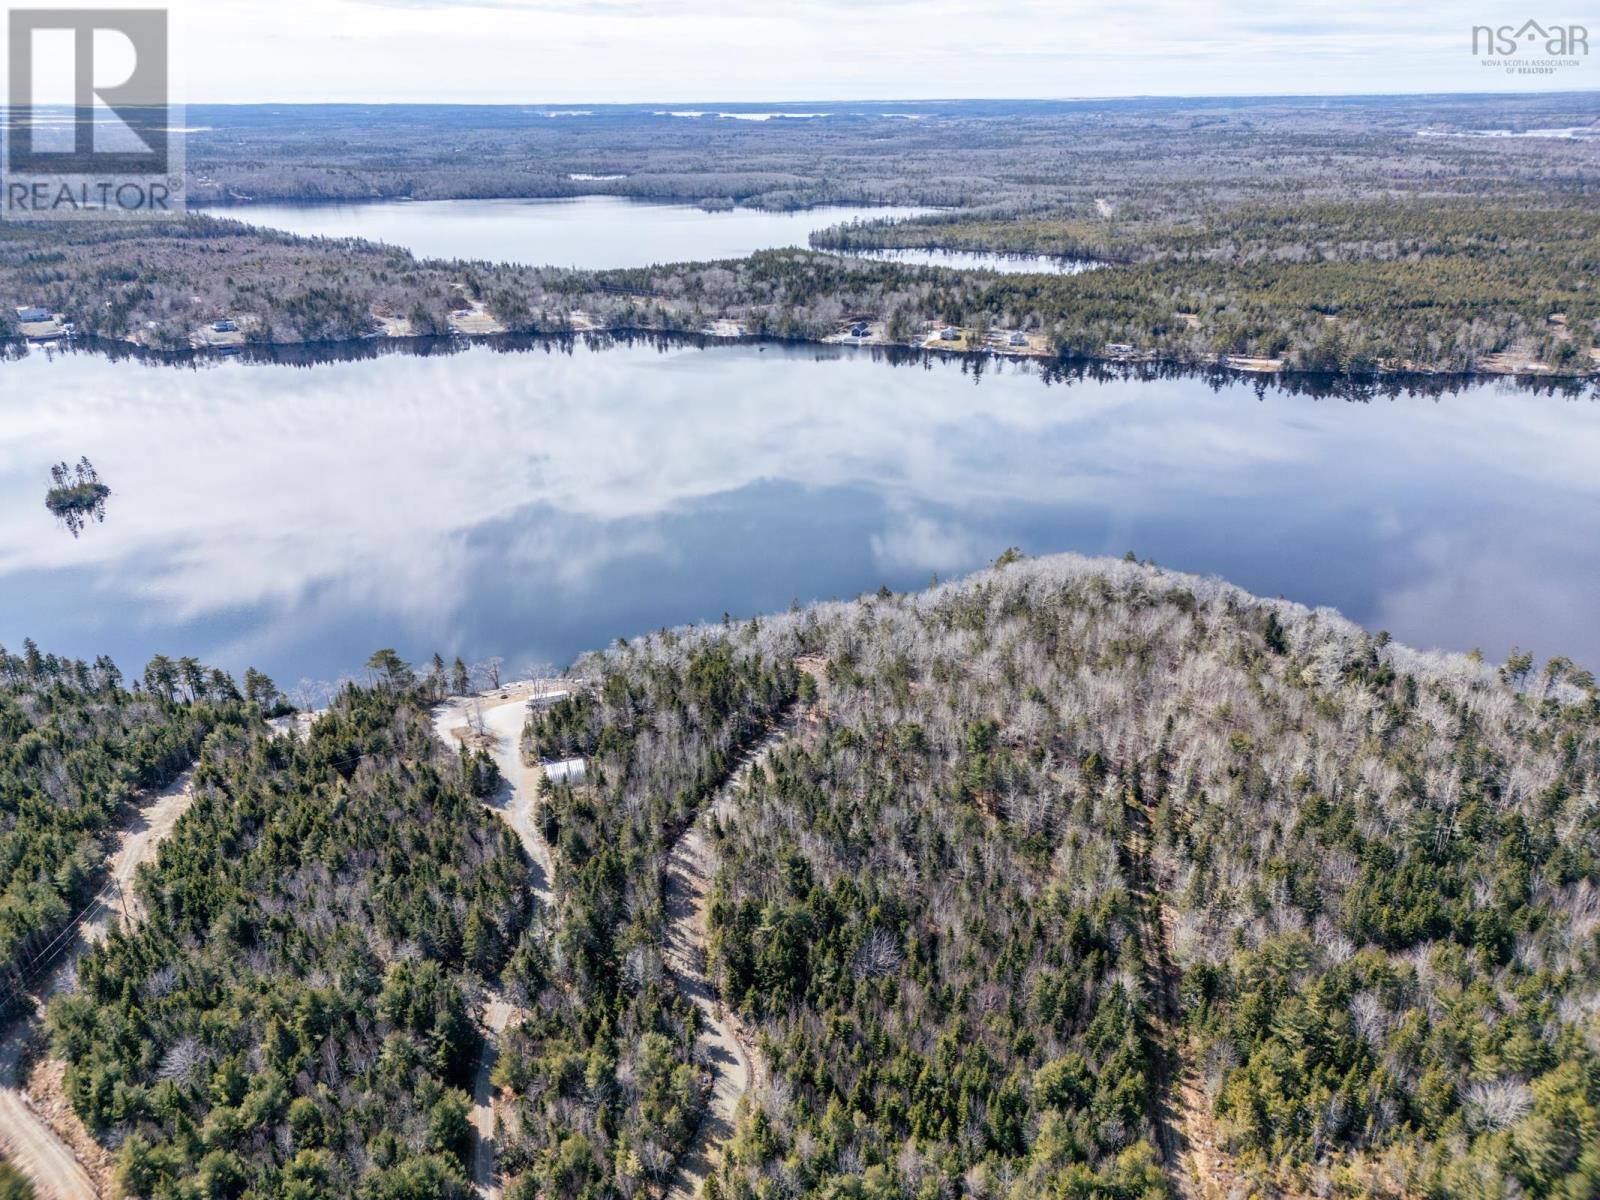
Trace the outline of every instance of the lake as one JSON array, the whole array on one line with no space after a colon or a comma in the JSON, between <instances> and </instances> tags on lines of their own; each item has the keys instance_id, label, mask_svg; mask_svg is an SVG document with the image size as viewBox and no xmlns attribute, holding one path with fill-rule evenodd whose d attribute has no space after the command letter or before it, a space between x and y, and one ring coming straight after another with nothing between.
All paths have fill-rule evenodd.
<instances>
[{"instance_id":1,"label":"lake","mask_svg":"<svg viewBox=\"0 0 1600 1200\"><path fill-rule=\"evenodd\" d=\"M783 609L792 601L919 585L981 566L1012 544L1028 552L1136 553L1176 568L1221 575L1253 591L1331 606L1420 647L1480 648L1499 660L1514 643L1599 667L1600 404L1494 382L1362 402L1283 391L1265 380L1108 372L1051 375L1038 366L818 346L567 341L493 346L362 344L355 360L298 366L220 360L173 368L67 350L0 364L0 640L14 651L26 634L58 654L110 654L135 671L154 653L192 654L234 671L256 664L284 684L356 670L373 649L566 664L581 650L669 624ZM105 520L73 538L43 507L51 463L88 455L112 491Z\"/></svg>"},{"instance_id":2,"label":"lake","mask_svg":"<svg viewBox=\"0 0 1600 1200\"><path fill-rule=\"evenodd\" d=\"M1076 274L1099 266L1093 261L1042 255L948 250L895 248L852 251L846 255L875 261L956 269L986 270L1004 274Z\"/></svg>"},{"instance_id":3,"label":"lake","mask_svg":"<svg viewBox=\"0 0 1600 1200\"><path fill-rule=\"evenodd\" d=\"M403 247L419 257L504 262L526 265L607 269L744 257L761 250L807 246L812 232L851 220L915 216L931 211L923 208L831 206L792 212L772 212L748 208L713 213L692 205L651 203L613 196L589 196L570 199L509 199L377 202L354 204L253 204L207 210L212 214L303 236L358 237Z\"/></svg>"}]
</instances>

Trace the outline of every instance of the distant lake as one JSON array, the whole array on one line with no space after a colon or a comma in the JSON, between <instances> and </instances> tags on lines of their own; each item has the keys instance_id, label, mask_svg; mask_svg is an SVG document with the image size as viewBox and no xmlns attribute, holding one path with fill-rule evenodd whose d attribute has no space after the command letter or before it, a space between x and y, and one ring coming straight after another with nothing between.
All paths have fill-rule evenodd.
<instances>
[{"instance_id":1,"label":"distant lake","mask_svg":"<svg viewBox=\"0 0 1600 1200\"><path fill-rule=\"evenodd\" d=\"M254 663L285 684L356 669L373 649L567 663L579 651L666 625L783 609L791 602L918 586L981 566L1012 544L1028 552L1134 553L1179 569L1218 574L1256 592L1327 606L1420 647L1480 648L1497 661L1515 644L1600 667L1600 404L1495 382L1363 402L1293 393L1265 381L1202 375L1047 374L1040 366L815 346L738 344L711 346L643 340L607 348L578 341L434 346L421 358L397 345L362 344L361 359L303 367L231 361L174 369L71 350L0 365L0 642L14 651L26 634L58 654L110 654L135 671L154 653L193 654L235 671ZM112 491L105 519L74 540L43 507L51 463L89 456Z\"/></svg>"},{"instance_id":2,"label":"distant lake","mask_svg":"<svg viewBox=\"0 0 1600 1200\"><path fill-rule=\"evenodd\" d=\"M745 257L759 250L807 246L811 232L856 219L911 217L930 211L922 208L829 206L792 212L772 212L748 208L713 213L692 205L653 203L606 195L568 199L515 199L371 202L355 204L249 204L207 210L213 215L304 236L359 237L399 246L420 257L598 269L637 267L660 263Z\"/></svg>"},{"instance_id":3,"label":"distant lake","mask_svg":"<svg viewBox=\"0 0 1600 1200\"><path fill-rule=\"evenodd\" d=\"M927 249L906 249L897 248L843 252L846 256L884 262L962 269L987 270L1005 274L1041 273L1048 274L1075 274L1097 267L1095 262L1054 256Z\"/></svg>"}]
</instances>

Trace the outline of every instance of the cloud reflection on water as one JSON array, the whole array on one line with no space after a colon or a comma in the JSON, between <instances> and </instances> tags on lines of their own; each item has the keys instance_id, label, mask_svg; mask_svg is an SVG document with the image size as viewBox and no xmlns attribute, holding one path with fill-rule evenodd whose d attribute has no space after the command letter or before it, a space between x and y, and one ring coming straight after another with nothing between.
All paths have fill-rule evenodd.
<instances>
[{"instance_id":1,"label":"cloud reflection on water","mask_svg":"<svg viewBox=\"0 0 1600 1200\"><path fill-rule=\"evenodd\" d=\"M1176 567L1222 574L1252 589L1331 605L1418 645L1478 645L1497 655L1513 642L1600 661L1600 637L1590 627L1600 562L1591 534L1600 511L1600 406L1482 385L1456 395L1354 404L1179 378L1045 385L1034 371L1012 366L981 379L948 360L892 369L860 353L804 347L634 347L385 358L299 369L240 364L176 371L79 354L5 364L0 461L0 637L78 654L207 653L229 667L251 660L285 675L336 675L378 645L567 660L579 649L660 625L890 585L908 586L978 565L1012 542L1030 551L1137 552ZM118 495L113 518L73 543L37 502L47 464L87 452Z\"/></svg>"}]
</instances>

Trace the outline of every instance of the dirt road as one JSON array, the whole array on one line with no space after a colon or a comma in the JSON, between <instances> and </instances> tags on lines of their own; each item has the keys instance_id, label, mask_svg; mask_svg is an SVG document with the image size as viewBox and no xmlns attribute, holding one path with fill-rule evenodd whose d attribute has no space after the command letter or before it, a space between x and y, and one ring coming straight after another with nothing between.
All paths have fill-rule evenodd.
<instances>
[{"instance_id":1,"label":"dirt road","mask_svg":"<svg viewBox=\"0 0 1600 1200\"><path fill-rule=\"evenodd\" d=\"M18 1039L10 1038L0 1053L0 1133L0 1147L5 1157L32 1182L37 1196L44 1200L98 1200L99 1195L89 1175L79 1163L70 1149L29 1105L21 1086L19 1058L22 1046Z\"/></svg>"},{"instance_id":2,"label":"dirt road","mask_svg":"<svg viewBox=\"0 0 1600 1200\"><path fill-rule=\"evenodd\" d=\"M474 1186L479 1193L491 1200L501 1200L504 1192L495 1171L496 1154L492 1075L498 1056L498 1042L518 1010L499 991L490 991L484 1008L483 1019L488 1032L474 1076L473 1089L473 1105L470 1118L474 1133L472 1176Z\"/></svg>"},{"instance_id":3,"label":"dirt road","mask_svg":"<svg viewBox=\"0 0 1600 1200\"><path fill-rule=\"evenodd\" d=\"M709 1105L695 1137L681 1159L667 1194L668 1200L693 1200L698 1197L724 1143L732 1136L737 1102L755 1086L757 1079L753 1036L722 1004L709 977L707 958L708 889L716 864L708 829L711 818L726 819L755 762L763 762L794 728L789 722L761 742L674 846L668 863L665 902L669 922L664 958L678 986L700 1011L703 1024L696 1048L714 1075Z\"/></svg>"},{"instance_id":4,"label":"dirt road","mask_svg":"<svg viewBox=\"0 0 1600 1200\"><path fill-rule=\"evenodd\" d=\"M515 831L532 863L532 889L540 907L553 907L553 867L550 853L535 822L538 768L524 766L520 746L532 685L514 685L484 696L451 699L434 711L435 733L445 745L455 750L465 740L489 751L504 781L500 791L484 803ZM474 1077L470 1119L475 1134L472 1167L474 1187L485 1200L500 1200L504 1192L495 1170L495 1117L492 1073L498 1054L498 1042L520 1010L497 990L490 990L480 1017L487 1034Z\"/></svg>"},{"instance_id":5,"label":"dirt road","mask_svg":"<svg viewBox=\"0 0 1600 1200\"><path fill-rule=\"evenodd\" d=\"M527 713L526 704L533 686L513 686L483 697L453 698L434 711L434 730L443 743L454 751L466 737L488 749L505 782L500 792L485 803L515 831L534 866L532 887L541 905L553 905L551 854L536 826L537 785L539 768L525 766L519 745ZM473 727L481 723L482 735Z\"/></svg>"},{"instance_id":6,"label":"dirt road","mask_svg":"<svg viewBox=\"0 0 1600 1200\"><path fill-rule=\"evenodd\" d=\"M33 1184L39 1200L97 1200L99 1194L92 1179L66 1143L32 1105L24 1089L22 1063L26 1048L39 1033L38 1018L13 1023L0 1045L0 1150ZM83 914L75 942L63 950L58 961L34 995L41 1005L73 984L77 960L88 947L105 937L113 923L137 920L140 908L131 888L138 866L153 860L160 845L193 801L190 775L186 772L172 785L150 800L118 837L118 844L108 865L107 880L95 903Z\"/></svg>"}]
</instances>

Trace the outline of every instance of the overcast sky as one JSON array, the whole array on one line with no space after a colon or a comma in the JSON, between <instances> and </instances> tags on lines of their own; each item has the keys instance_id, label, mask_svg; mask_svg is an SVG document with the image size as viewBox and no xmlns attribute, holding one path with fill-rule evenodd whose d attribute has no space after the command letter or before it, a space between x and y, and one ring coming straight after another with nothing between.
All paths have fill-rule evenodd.
<instances>
[{"instance_id":1,"label":"overcast sky","mask_svg":"<svg viewBox=\"0 0 1600 1200\"><path fill-rule=\"evenodd\" d=\"M191 101L650 102L992 97L1071 97L1142 94L1258 94L1517 90L1596 87L1600 72L1588 61L1550 77L1513 77L1471 53L1474 24L1584 22L1585 14L1560 0L1527 3L1345 0L1341 4L1236 0L1136 0L1098 4L1064 0L340 0L179 0L173 7L186 27L187 98ZM1587 14L1600 36L1600 13Z\"/></svg>"}]
</instances>

